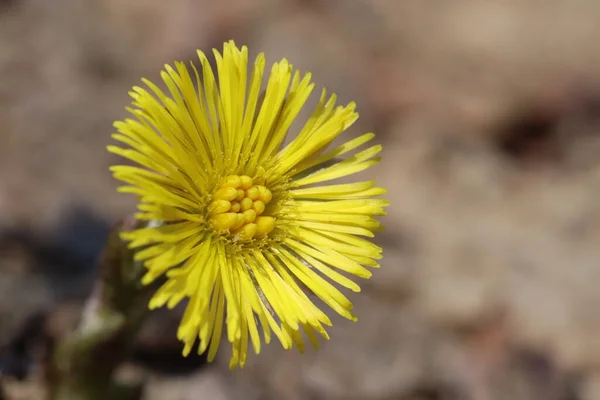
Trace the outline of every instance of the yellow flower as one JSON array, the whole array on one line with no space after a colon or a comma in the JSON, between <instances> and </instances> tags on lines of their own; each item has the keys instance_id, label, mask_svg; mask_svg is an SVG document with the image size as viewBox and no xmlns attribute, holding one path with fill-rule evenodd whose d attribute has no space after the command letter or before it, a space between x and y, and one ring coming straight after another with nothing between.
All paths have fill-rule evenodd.
<instances>
[{"instance_id":1,"label":"yellow flower","mask_svg":"<svg viewBox=\"0 0 600 400\"><path fill-rule=\"evenodd\" d=\"M206 56L199 51L201 70L191 64L191 74L183 62L167 67L161 74L169 94L144 78L149 90L137 86L130 92L134 106L127 109L135 118L116 122L114 138L129 147L108 146L111 151L142 166L112 166L114 177L128 184L118 190L139 195L137 219L149 221L147 227L123 234L147 269L142 283L148 284L165 275L165 282L149 302L152 309L166 305L172 308L185 298L189 301L178 330L178 337L184 344L183 354L188 355L199 338L198 354L208 351L209 361L215 358L224 326L233 351L230 367L244 366L250 342L257 355L261 349L260 329L267 344L273 332L287 350L295 344L301 353L305 350L302 332L317 348L316 332L328 339L324 325L331 326L330 318L308 297L313 294L342 316L355 321L351 303L332 282L358 293L361 289L346 274L368 279L381 256L381 248L367 240L381 226L374 216L383 215L387 201L373 198L385 193L385 189L376 187L374 181L337 184L323 183L361 171L377 163L381 145L375 145L348 157L341 157L371 140L375 134L365 134L327 151L328 146L359 117L353 104L335 107L336 95L327 97L324 89L317 107L293 140L285 142L287 133L313 89L309 74L302 75L285 59L273 64L266 88L260 95L266 59L260 54L248 76L248 50L229 41L221 54L215 50L216 78Z\"/></svg>"}]
</instances>

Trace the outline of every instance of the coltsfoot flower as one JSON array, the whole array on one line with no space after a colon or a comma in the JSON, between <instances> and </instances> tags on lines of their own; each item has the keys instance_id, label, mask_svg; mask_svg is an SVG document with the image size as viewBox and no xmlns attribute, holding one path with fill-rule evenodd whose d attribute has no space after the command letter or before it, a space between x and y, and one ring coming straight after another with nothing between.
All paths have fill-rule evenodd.
<instances>
[{"instance_id":1,"label":"coltsfoot flower","mask_svg":"<svg viewBox=\"0 0 600 400\"><path fill-rule=\"evenodd\" d=\"M261 90L266 58L260 53L248 75L248 50L229 41L221 54L215 50L216 77L205 54L198 52L201 69L176 62L174 67L167 65L161 75L168 93L144 78L147 89L137 86L132 89L133 107L127 109L135 117L114 123L117 132L111 137L125 144L124 148L109 145L108 150L135 162L140 166L112 166L114 177L128 184L118 190L139 195L137 219L149 221L147 227L123 234L147 269L142 284L149 284L164 275L167 279L150 301L151 310L166 305L171 308L185 299L189 300L178 330L178 338L184 343L183 354L188 355L198 340L198 354L208 351L208 360L215 359L224 327L233 352L229 367L244 366L250 344L257 354L261 348L261 332L266 344L275 335L286 350L296 345L300 352L304 351L303 333L317 348L317 333L328 339L324 326L331 326L330 318L308 297L313 295L344 317L356 321L351 302L334 284L357 292L361 289L347 275L369 278L381 255L381 248L367 240L381 227L375 216L383 215L388 201L374 198L387 192L372 181L331 184L332 180L362 171L377 163L381 145L375 145L346 156L372 139L375 134L367 133L327 151L328 146L358 118L354 103L335 107L336 97L323 90L317 107L295 137L286 144L286 135L313 89L309 74L300 75L285 58L272 65L265 91Z\"/></svg>"}]
</instances>

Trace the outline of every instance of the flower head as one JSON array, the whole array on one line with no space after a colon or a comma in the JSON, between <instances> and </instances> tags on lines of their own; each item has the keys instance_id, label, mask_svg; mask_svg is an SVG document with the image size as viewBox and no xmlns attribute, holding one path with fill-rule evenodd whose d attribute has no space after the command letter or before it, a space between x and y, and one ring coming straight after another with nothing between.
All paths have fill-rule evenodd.
<instances>
[{"instance_id":1,"label":"flower head","mask_svg":"<svg viewBox=\"0 0 600 400\"><path fill-rule=\"evenodd\" d=\"M187 356L199 339L198 354L208 351L209 361L215 357L224 328L233 350L230 366L244 365L250 343L257 354L261 347L260 330L266 344L275 335L286 350L295 345L301 352L305 349L302 331L317 348L317 333L328 339L324 326L332 325L330 319L311 299L312 294L345 318L355 320L351 302L334 284L359 292L361 288L346 275L369 278L382 250L368 240L381 225L374 217L383 214L388 201L374 198L386 192L372 181L333 184L329 181L359 172L377 163L381 146L374 145L347 157L348 153L370 141L375 135L368 133L328 150L329 145L358 118L354 104L335 107L336 95L328 97L324 89L317 107L296 136L286 144L287 133L313 89L309 74L302 75L285 59L273 64L264 93L261 89L265 66L265 56L260 53L248 75L248 50L229 41L221 54L215 50L216 77L206 56L199 51L201 69L178 62L172 67L167 65L161 75L168 93L144 79L147 89L135 86L130 93L134 106L127 110L135 117L114 123L118 133L111 136L127 147L108 146L108 150L135 162L140 166L112 166L114 177L128 184L118 190L139 195L137 219L150 221L147 227L123 234L147 269L142 283L148 284L163 276L166 280L151 299L149 307L174 306L185 299L189 299L177 336L184 344L183 354Z\"/></svg>"}]
</instances>

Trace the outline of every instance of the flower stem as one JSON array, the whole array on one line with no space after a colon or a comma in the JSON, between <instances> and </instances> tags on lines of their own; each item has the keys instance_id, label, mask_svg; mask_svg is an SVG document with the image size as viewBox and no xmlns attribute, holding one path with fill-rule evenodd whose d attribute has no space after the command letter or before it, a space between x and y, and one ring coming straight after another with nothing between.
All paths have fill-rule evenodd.
<instances>
[{"instance_id":1,"label":"flower stem","mask_svg":"<svg viewBox=\"0 0 600 400\"><path fill-rule=\"evenodd\" d=\"M133 260L133 253L120 237L120 232L137 228L134 218L127 218L111 232L100 260L98 279L93 290L84 307L79 324L72 334L57 343L49 361L48 377L50 400L99 400L124 398L122 394L116 394L119 390L113 380L114 371L129 356L136 336L148 312L147 304L152 292L151 288L141 285L141 277L144 272L143 265Z\"/></svg>"}]
</instances>

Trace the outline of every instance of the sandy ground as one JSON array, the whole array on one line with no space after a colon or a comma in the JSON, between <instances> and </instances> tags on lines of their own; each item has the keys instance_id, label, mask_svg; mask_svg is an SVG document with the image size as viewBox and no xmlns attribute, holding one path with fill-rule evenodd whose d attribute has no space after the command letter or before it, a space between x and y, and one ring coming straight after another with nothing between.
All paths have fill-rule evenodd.
<instances>
[{"instance_id":1,"label":"sandy ground","mask_svg":"<svg viewBox=\"0 0 600 400\"><path fill-rule=\"evenodd\" d=\"M17 0L0 2L0 226L5 232L25 231L42 244L53 243L73 210L85 210L92 222L69 233L116 221L132 209L132 199L117 194L107 167L116 160L105 151L113 121L124 116L128 89L142 77L156 78L163 63L194 58L196 48L208 50L231 38L249 46L251 53L266 52L269 62L285 57L303 71L312 71L314 81L339 94L341 102L356 100L361 117L348 135L374 131L384 146L384 160L372 171L389 190L391 202L385 232L376 239L385 249L382 267L359 295L354 295L359 323L336 321L328 344L303 356L270 345L242 371L228 372L226 351L216 363L183 375L141 369L150 376L144 400L238 399L329 400L437 400L600 400L600 291L596 290L600 275L600 138L600 3L594 0L507 0L500 2L476 0L220 0L144 0ZM0 346L9 345L33 316L64 306L66 299L81 299L90 287L90 271L60 268L62 262L32 257L30 247L10 241L0 247ZM158 329L169 316L159 313L142 334L148 344L165 343L168 352L178 352L169 332ZM28 382L7 381L8 399L39 399L34 372ZM65 249L81 248L67 241Z\"/></svg>"}]
</instances>

